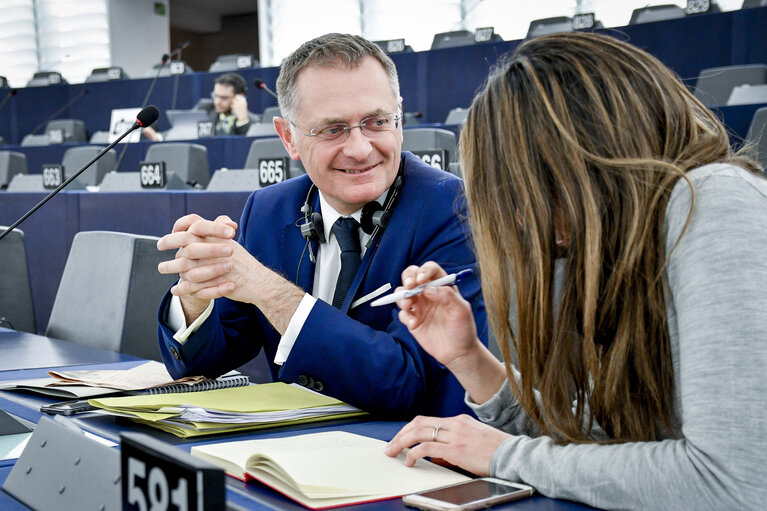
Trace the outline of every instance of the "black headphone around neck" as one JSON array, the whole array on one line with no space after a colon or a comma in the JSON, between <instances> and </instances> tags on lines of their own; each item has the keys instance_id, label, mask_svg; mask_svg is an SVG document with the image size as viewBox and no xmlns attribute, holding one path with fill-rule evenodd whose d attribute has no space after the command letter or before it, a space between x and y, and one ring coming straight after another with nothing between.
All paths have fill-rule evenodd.
<instances>
[{"instance_id":1,"label":"black headphone around neck","mask_svg":"<svg viewBox=\"0 0 767 511\"><path fill-rule=\"evenodd\" d=\"M372 201L363 206L361 214L360 223L362 230L371 236L366 245L368 249L378 233L386 228L391 217L391 212L397 200L402 187L404 166L404 156L400 164L397 175L388 192L383 206L377 201ZM317 188L313 183L308 192L304 203L300 210L304 220L304 224L298 224L302 235L306 240L306 246L309 246L312 240L322 244L326 241L324 233L324 225L321 213L313 211L311 204L312 197ZM309 251L311 263L317 262L315 256L310 246Z\"/></svg>"}]
</instances>

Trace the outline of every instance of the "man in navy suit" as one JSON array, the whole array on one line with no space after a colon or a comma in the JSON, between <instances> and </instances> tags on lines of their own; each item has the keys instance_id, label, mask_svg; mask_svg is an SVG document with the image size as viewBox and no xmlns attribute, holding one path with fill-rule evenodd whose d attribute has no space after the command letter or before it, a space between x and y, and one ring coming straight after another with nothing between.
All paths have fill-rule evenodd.
<instances>
[{"instance_id":1,"label":"man in navy suit","mask_svg":"<svg viewBox=\"0 0 767 511\"><path fill-rule=\"evenodd\" d=\"M358 36L330 34L305 43L283 63L277 85L282 118L275 118L275 127L292 159L301 159L308 174L255 191L249 198L240 221L239 243L233 240L237 225L225 216L209 221L192 214L180 219L158 245L161 250L178 249L176 259L159 264L161 273L179 273L179 279L160 307L160 347L164 362L174 377L196 374L216 376L250 361L264 348L273 378L301 384L387 418L404 418L417 414L450 415L467 411L461 387L448 370L423 351L399 319L395 304L371 308L370 301L398 286L404 268L434 260L451 273L476 266L468 238L462 182L452 175L429 167L411 153L401 153L402 129L398 79L393 61L374 44ZM459 284L461 293L472 305L480 338L486 339L485 311L477 274Z\"/></svg>"}]
</instances>

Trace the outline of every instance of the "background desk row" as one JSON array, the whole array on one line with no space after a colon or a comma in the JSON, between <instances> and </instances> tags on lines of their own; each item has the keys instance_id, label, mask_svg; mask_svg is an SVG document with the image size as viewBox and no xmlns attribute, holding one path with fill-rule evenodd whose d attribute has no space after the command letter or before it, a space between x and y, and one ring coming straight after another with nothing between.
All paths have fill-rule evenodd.
<instances>
[{"instance_id":1,"label":"background desk row","mask_svg":"<svg viewBox=\"0 0 767 511\"><path fill-rule=\"evenodd\" d=\"M763 7L606 29L595 31L613 35L646 50L658 58L692 85L702 68L767 62L767 8ZM467 107L500 56L515 49L522 41L503 41L412 53L392 54L398 70L404 106L409 112L420 112L425 123L444 122L448 112L455 107ZM108 129L111 109L140 106L152 80L148 78L20 89L17 95L0 113L0 135L15 145L52 113L79 96L83 97L59 116L84 120L89 132ZM149 101L161 109L193 107L199 98L208 97L217 74L202 72L159 79ZM269 87L274 88L279 68L241 69L242 74L250 86L247 95L250 110L257 113L276 104L275 100L252 85L255 78L263 79ZM163 115L157 128L168 129L167 121Z\"/></svg>"},{"instance_id":2,"label":"background desk row","mask_svg":"<svg viewBox=\"0 0 767 511\"><path fill-rule=\"evenodd\" d=\"M0 380L4 381L45 376L48 367L67 366L71 369L81 368L102 369L123 369L142 362L137 358L87 347L31 334L20 333L0 328ZM126 431L141 431L178 448L189 450L194 445L231 440L277 437L328 430L341 430L388 441L405 423L369 420L354 420L319 423L228 435L220 435L202 440L184 440L154 429L110 416L88 414L78 417L64 418L85 430L119 443L119 434ZM227 477L227 500L232 509L258 509L303 510L301 506L258 484L246 484ZM37 423L40 418L39 405L53 401L42 397L0 390L0 408L27 421ZM537 496L498 509L559 511L591 509L577 504ZM345 508L351 510L399 510L405 508L399 499ZM0 492L0 510L29 509L4 492ZM16 460L1 460L0 465L0 484L5 481Z\"/></svg>"}]
</instances>

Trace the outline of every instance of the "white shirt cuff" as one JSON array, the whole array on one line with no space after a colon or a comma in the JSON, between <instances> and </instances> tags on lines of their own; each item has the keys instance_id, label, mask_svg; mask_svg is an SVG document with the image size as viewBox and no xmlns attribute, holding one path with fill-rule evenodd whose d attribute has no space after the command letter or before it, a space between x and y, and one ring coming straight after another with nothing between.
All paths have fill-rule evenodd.
<instances>
[{"instance_id":1,"label":"white shirt cuff","mask_svg":"<svg viewBox=\"0 0 767 511\"><path fill-rule=\"evenodd\" d=\"M292 317L285 332L282 336L278 345L274 360L274 364L282 365L287 359L293 346L311 311L317 299L306 292L302 299Z\"/></svg>"},{"instance_id":2,"label":"white shirt cuff","mask_svg":"<svg viewBox=\"0 0 767 511\"><path fill-rule=\"evenodd\" d=\"M181 344L184 344L189 336L196 331L199 327L209 316L213 310L214 300L210 300L208 306L192 324L187 327L184 313L179 296L172 296L169 306L167 318L168 325L172 330L176 330L173 338Z\"/></svg>"}]
</instances>

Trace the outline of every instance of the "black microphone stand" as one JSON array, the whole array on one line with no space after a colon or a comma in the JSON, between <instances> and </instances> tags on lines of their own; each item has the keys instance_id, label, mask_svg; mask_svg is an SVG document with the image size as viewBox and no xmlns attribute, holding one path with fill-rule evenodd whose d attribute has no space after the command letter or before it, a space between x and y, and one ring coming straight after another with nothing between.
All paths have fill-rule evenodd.
<instances>
[{"instance_id":1,"label":"black microphone stand","mask_svg":"<svg viewBox=\"0 0 767 511\"><path fill-rule=\"evenodd\" d=\"M62 183L44 198L35 206L5 230L0 236L0 241L10 232L20 224L33 213L42 206L56 194L70 183L83 172L130 133L140 126L139 122L137 120L131 127L86 164L79 170Z\"/></svg>"},{"instance_id":2,"label":"black microphone stand","mask_svg":"<svg viewBox=\"0 0 767 511\"><path fill-rule=\"evenodd\" d=\"M0 110L3 110L2 109L5 105L12 97L16 95L17 91L17 89L11 89L5 98L1 101L0 102Z\"/></svg>"},{"instance_id":3,"label":"black microphone stand","mask_svg":"<svg viewBox=\"0 0 767 511\"><path fill-rule=\"evenodd\" d=\"M161 72L163 68L170 58L167 54L163 54L160 67L158 69L153 79L142 103L141 108L143 109L147 104L152 92L155 87ZM126 153L129 144L125 143L115 163L114 171L118 171ZM118 141L122 139L126 135L123 135Z\"/></svg>"}]
</instances>

